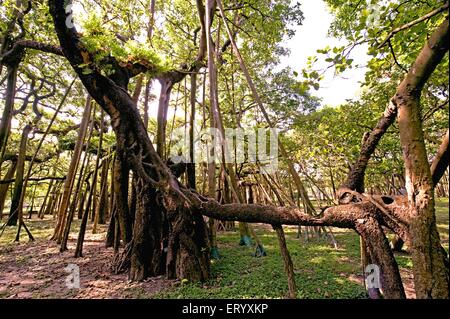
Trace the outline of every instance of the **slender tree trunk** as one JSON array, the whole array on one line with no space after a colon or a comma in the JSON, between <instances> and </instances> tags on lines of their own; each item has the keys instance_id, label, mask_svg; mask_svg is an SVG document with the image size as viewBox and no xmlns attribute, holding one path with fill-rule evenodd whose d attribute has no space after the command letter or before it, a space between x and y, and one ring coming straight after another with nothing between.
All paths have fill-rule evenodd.
<instances>
[{"instance_id":1,"label":"slender tree trunk","mask_svg":"<svg viewBox=\"0 0 450 319\"><path fill-rule=\"evenodd\" d=\"M4 183L6 184L0 184L0 220L2 220L4 207L8 193L9 183ZM17 160L13 160L15 161L11 161L11 163L5 176L4 179L7 180L13 179L17 166Z\"/></svg>"},{"instance_id":2,"label":"slender tree trunk","mask_svg":"<svg viewBox=\"0 0 450 319\"><path fill-rule=\"evenodd\" d=\"M20 211L20 200L22 195L23 187L24 171L26 152L27 144L28 140L28 136L31 131L32 127L30 125L26 125L24 129L23 129L19 152L17 164L17 170L15 179L14 190L11 202L11 206L9 216L8 226L16 225L19 217Z\"/></svg>"},{"instance_id":3,"label":"slender tree trunk","mask_svg":"<svg viewBox=\"0 0 450 319\"><path fill-rule=\"evenodd\" d=\"M102 224L102 225L106 223L106 218L108 214L108 203L107 199L108 195L108 180L109 160L108 158L104 159L102 164L101 179L101 184L99 197L99 201L95 215L95 218L93 228L93 234L97 234L97 228L98 224Z\"/></svg>"},{"instance_id":4,"label":"slender tree trunk","mask_svg":"<svg viewBox=\"0 0 450 319\"><path fill-rule=\"evenodd\" d=\"M83 213L84 209L85 199L86 201L87 190L83 190L80 195L80 199L78 203L77 214L77 219L81 220L82 218Z\"/></svg>"},{"instance_id":5,"label":"slender tree trunk","mask_svg":"<svg viewBox=\"0 0 450 319\"><path fill-rule=\"evenodd\" d=\"M197 76L194 72L191 76L191 91L190 102L191 110L190 114L189 131L189 160L187 166L187 179L188 183L187 184L189 188L196 189L196 177L194 157L195 152L194 147L195 122L196 104L197 79Z\"/></svg>"},{"instance_id":6,"label":"slender tree trunk","mask_svg":"<svg viewBox=\"0 0 450 319\"><path fill-rule=\"evenodd\" d=\"M7 83L5 99L4 107L0 124L0 168L3 161L3 156L4 156L10 132L11 126L11 122L13 114L14 108L14 103L16 91L17 74L19 65L19 62L12 64L7 66Z\"/></svg>"},{"instance_id":7,"label":"slender tree trunk","mask_svg":"<svg viewBox=\"0 0 450 319\"><path fill-rule=\"evenodd\" d=\"M138 104L139 98L142 90L144 78L144 74L141 74L137 79L135 89L133 92L132 98L135 103Z\"/></svg>"},{"instance_id":8,"label":"slender tree trunk","mask_svg":"<svg viewBox=\"0 0 450 319\"><path fill-rule=\"evenodd\" d=\"M79 174L80 174L78 179L76 189L75 187L76 193L75 197L72 201L64 228L63 235L61 240L60 249L61 252L67 250L67 242L69 237L71 226L74 216L75 212L75 208L77 203L76 199L80 197L85 195L77 193L81 192L82 184L82 180L84 176L83 172L86 164L86 160L90 157L87 152L89 145L89 141L86 145L86 152L83 161L81 169ZM79 210L82 210L84 201L84 197L80 198L81 204L79 206ZM93 122L92 125L93 127Z\"/></svg>"},{"instance_id":9,"label":"slender tree trunk","mask_svg":"<svg viewBox=\"0 0 450 319\"><path fill-rule=\"evenodd\" d=\"M115 170L114 168L116 160L116 155L113 155L113 157L110 169L110 180L111 178L110 188L109 209L111 213L110 220L108 228L106 241L105 245L107 248L111 247L115 247L115 242L118 241L118 246L120 243L120 232L118 223L117 212L115 207L114 184L115 177L114 174Z\"/></svg>"},{"instance_id":10,"label":"slender tree trunk","mask_svg":"<svg viewBox=\"0 0 450 319\"><path fill-rule=\"evenodd\" d=\"M156 145L156 149L158 154L162 159L166 158L165 150L167 118L168 110L170 99L170 94L172 90L173 86L172 80L163 77L160 81L161 86L159 102L157 118L157 128Z\"/></svg>"},{"instance_id":11,"label":"slender tree trunk","mask_svg":"<svg viewBox=\"0 0 450 319\"><path fill-rule=\"evenodd\" d=\"M82 253L84 241L85 234L88 220L91 203L95 200L95 191L97 182L100 159L102 153L103 131L103 127L101 127L100 132L99 142L97 150L95 165L94 167L92 181L92 186L90 190L88 199L84 214L83 215L80 227L75 253L75 257L82 257ZM95 214L94 207L92 210L92 214ZM95 108L94 113L93 119L95 115ZM103 114L103 108L102 110L102 116ZM100 117L103 119L103 116Z\"/></svg>"},{"instance_id":12,"label":"slender tree trunk","mask_svg":"<svg viewBox=\"0 0 450 319\"><path fill-rule=\"evenodd\" d=\"M289 294L288 294L290 299L296 299L296 293L297 289L295 281L295 276L293 263L291 257L287 248L285 236L283 229L281 225L272 225L273 229L276 231L283 260L288 282Z\"/></svg>"},{"instance_id":13,"label":"slender tree trunk","mask_svg":"<svg viewBox=\"0 0 450 319\"><path fill-rule=\"evenodd\" d=\"M143 116L144 126L146 130L148 130L149 114L149 107L151 90L152 80L150 79L148 79L145 87L144 104L144 112Z\"/></svg>"},{"instance_id":14,"label":"slender tree trunk","mask_svg":"<svg viewBox=\"0 0 450 319\"><path fill-rule=\"evenodd\" d=\"M89 215L89 212L92 200L92 192L91 187L89 181L85 181L87 182L87 187L86 192L89 193L86 206L83 214L80 226L75 253L74 255L75 259L83 256L83 246L86 229ZM93 182L96 180L95 176L93 176Z\"/></svg>"},{"instance_id":15,"label":"slender tree trunk","mask_svg":"<svg viewBox=\"0 0 450 319\"><path fill-rule=\"evenodd\" d=\"M445 173L449 165L449 149L448 151L449 143L449 131L448 128L444 137L430 169L431 169L432 178L434 186L437 186L440 180Z\"/></svg>"},{"instance_id":16,"label":"slender tree trunk","mask_svg":"<svg viewBox=\"0 0 450 319\"><path fill-rule=\"evenodd\" d=\"M225 14L222 2L221 0L217 0L217 4L225 26L228 35L233 48L233 52L236 56L239 62L240 67L245 76L247 83L250 88L254 99L258 105L267 123L272 130L274 130L274 126L267 113L260 97L252 80L244 61L236 44L232 33L228 25ZM284 159L287 161L289 171L293 178L295 184L301 196L305 206L306 212L310 214L314 214L315 210L312 204L296 170L293 163L290 158L282 142L278 139L279 150Z\"/></svg>"},{"instance_id":17,"label":"slender tree trunk","mask_svg":"<svg viewBox=\"0 0 450 319\"><path fill-rule=\"evenodd\" d=\"M44 218L45 215L49 215L52 214L53 209L55 205L55 203L57 199L57 193L59 185L55 184L52 189L50 194L50 198L48 203L45 209L42 214L42 218Z\"/></svg>"},{"instance_id":18,"label":"slender tree trunk","mask_svg":"<svg viewBox=\"0 0 450 319\"><path fill-rule=\"evenodd\" d=\"M124 156L118 149L116 157L114 164L114 191L116 212L119 226L120 226L120 231L121 237L125 244L127 244L132 240L133 219L129 211L128 201L129 179L129 167L126 160Z\"/></svg>"},{"instance_id":19,"label":"slender tree trunk","mask_svg":"<svg viewBox=\"0 0 450 319\"><path fill-rule=\"evenodd\" d=\"M151 0L150 5L150 17L148 25L147 36L147 38L151 44L152 41L153 32L154 26L154 20L155 10L156 0Z\"/></svg>"},{"instance_id":20,"label":"slender tree trunk","mask_svg":"<svg viewBox=\"0 0 450 319\"><path fill-rule=\"evenodd\" d=\"M89 121L91 114L91 110L92 100L89 94L86 99L86 103L81 124L80 127L74 153L71 160L69 168L64 185L62 200L58 213L58 219L54 234L52 239L60 243L63 236L64 228L66 222L67 216L67 211L74 183L76 173L80 159L84 140L86 134Z\"/></svg>"},{"instance_id":21,"label":"slender tree trunk","mask_svg":"<svg viewBox=\"0 0 450 319\"><path fill-rule=\"evenodd\" d=\"M121 236L118 234L116 234L116 221L117 219L115 214L114 207L111 214L111 217L109 222L105 243L105 247L107 248L115 246L114 245L115 239L116 237L114 236Z\"/></svg>"},{"instance_id":22,"label":"slender tree trunk","mask_svg":"<svg viewBox=\"0 0 450 319\"><path fill-rule=\"evenodd\" d=\"M91 140L95 124L94 118L92 118L86 143L84 145L85 150L77 182L75 189L75 194L69 209L69 213L72 217L72 221L75 213L76 208L78 207L77 214L77 219L82 219L82 211L85 198L84 197L83 187L83 183L88 173L88 164L90 163L91 155L89 152L89 149L91 144ZM66 223L65 228L69 227L70 229L71 223ZM66 229L64 230L66 233Z\"/></svg>"}]
</instances>

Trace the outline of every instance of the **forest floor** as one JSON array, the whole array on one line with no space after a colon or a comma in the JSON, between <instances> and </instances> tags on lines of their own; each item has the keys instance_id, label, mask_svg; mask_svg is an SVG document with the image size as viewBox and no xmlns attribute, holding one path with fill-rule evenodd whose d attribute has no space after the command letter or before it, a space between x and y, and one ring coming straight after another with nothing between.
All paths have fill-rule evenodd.
<instances>
[{"instance_id":1,"label":"forest floor","mask_svg":"<svg viewBox=\"0 0 450 319\"><path fill-rule=\"evenodd\" d=\"M283 298L287 290L287 284L276 236L271 228L264 225L255 225L255 229L267 252L267 256L258 258L252 256L256 248L239 246L239 236L237 232L218 232L220 259L212 261L212 279L202 284L170 280L161 277L153 278L141 283L128 283L126 274L112 274L109 267L113 256L113 249L103 247L106 229L103 225L97 234L92 234L92 228L87 229L82 258L73 258L77 233L72 231L68 245L69 250L59 254L59 246L50 239L54 223L53 219L35 220L25 220L37 241L29 242L24 232L19 243L14 243L16 227L8 227L0 238L0 298L244 298ZM337 250L324 238L313 238L307 242L303 239L297 239L297 227L285 227L287 243L294 263L298 298L365 298L361 266L359 262L359 238L353 231L333 229L339 246ZM444 247L448 250L449 230L449 218L448 199L437 201L437 222ZM408 297L414 298L411 257L406 253L396 254ZM69 274L66 270L67 264L76 264L80 270L80 289L67 289L66 279ZM78 229L78 220L72 229Z\"/></svg>"}]
</instances>

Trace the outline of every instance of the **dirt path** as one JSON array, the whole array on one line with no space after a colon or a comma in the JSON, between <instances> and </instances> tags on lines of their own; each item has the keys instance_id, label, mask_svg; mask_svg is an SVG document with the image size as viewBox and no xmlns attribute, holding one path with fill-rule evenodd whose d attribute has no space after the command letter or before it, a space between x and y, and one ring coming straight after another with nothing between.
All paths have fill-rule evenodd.
<instances>
[{"instance_id":1,"label":"dirt path","mask_svg":"<svg viewBox=\"0 0 450 319\"><path fill-rule=\"evenodd\" d=\"M150 298L156 293L171 286L175 282L160 278L153 278L143 283L128 283L126 274L114 275L109 269L113 254L113 250L104 248L104 233L93 235L88 230L83 250L84 258L73 258L76 242L75 238L70 238L68 245L69 250L63 253L59 253L59 247L55 242L44 239L40 239L31 243L26 242L0 247L0 298ZM70 273L64 269L70 264L75 264L79 266L80 276L80 289L69 289L66 284L66 279Z\"/></svg>"},{"instance_id":2,"label":"dirt path","mask_svg":"<svg viewBox=\"0 0 450 319\"><path fill-rule=\"evenodd\" d=\"M53 220L45 221L32 221L31 225L37 238L36 242L27 242L25 234L20 243L12 243L15 233L15 228L7 230L0 243L0 298L83 298L87 299L96 298L152 298L158 293L176 286L178 282L167 280L163 277L151 278L144 282L138 283L132 283L127 281L127 274L113 274L110 270L110 264L113 257L113 249L104 247L105 237L105 225L100 228L100 233L93 235L90 226L88 226L83 252L85 257L79 258L73 258L76 242L77 233L71 233L68 244L69 250L63 253L59 253L59 246L53 241L48 240L51 234ZM80 276L80 289L73 289L67 287L66 280L70 274L66 268L70 263L79 266ZM400 268L406 293L408 298L415 298L412 269ZM363 281L361 277L349 278L359 284Z\"/></svg>"}]
</instances>

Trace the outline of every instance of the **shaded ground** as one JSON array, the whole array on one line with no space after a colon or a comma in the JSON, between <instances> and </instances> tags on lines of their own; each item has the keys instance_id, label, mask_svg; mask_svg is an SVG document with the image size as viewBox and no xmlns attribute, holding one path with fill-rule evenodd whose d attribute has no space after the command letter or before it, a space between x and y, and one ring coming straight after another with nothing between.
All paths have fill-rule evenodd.
<instances>
[{"instance_id":1,"label":"shaded ground","mask_svg":"<svg viewBox=\"0 0 450 319\"><path fill-rule=\"evenodd\" d=\"M256 224L256 230L267 252L268 257L256 258L252 256L256 248L238 246L239 236L236 232L219 232L219 247L221 259L212 262L212 279L205 283L201 284L184 281L170 281L163 278L154 278L142 283L128 283L126 274L113 275L108 268L114 251L104 248L105 228L101 226L99 234L94 235L88 228L84 249L84 258L73 258L77 233L71 233L68 247L69 251L59 254L59 247L55 242L49 241L53 227L53 220L34 220L26 222L36 238L35 242L29 243L24 233L20 243L14 243L16 228L8 228L0 239L0 298L283 298L287 290L287 283L276 237L270 227ZM352 231L333 229L340 248L334 249L326 239L312 239L308 242L297 238L297 229L293 227L285 227L288 246L294 263L299 298L365 298L359 259L359 237ZM399 253L396 257L400 267L408 297L414 298L411 257L406 253ZM437 222L444 246L448 249L448 200L437 202ZM80 289L69 289L66 285L66 279L69 274L65 269L69 263L80 266ZM72 229L78 230L79 223L77 221Z\"/></svg>"},{"instance_id":2,"label":"shaded ground","mask_svg":"<svg viewBox=\"0 0 450 319\"><path fill-rule=\"evenodd\" d=\"M154 278L142 283L128 283L126 274L114 275L109 269L113 254L113 250L104 248L105 229L101 227L100 232L94 236L89 228L83 248L83 258L73 258L76 242L76 233L71 234L68 244L69 250L63 253L59 253L59 245L46 239L50 236L48 230L53 223L50 219L45 221L27 221L37 241L28 243L25 235L21 238L24 242L16 243L5 243L6 238L13 233L15 234L15 229L8 229L0 240L0 298L146 298L170 286L173 282L160 278ZM80 272L80 289L69 289L66 284L66 279L70 273L64 269L70 264L75 264L79 266Z\"/></svg>"}]
</instances>

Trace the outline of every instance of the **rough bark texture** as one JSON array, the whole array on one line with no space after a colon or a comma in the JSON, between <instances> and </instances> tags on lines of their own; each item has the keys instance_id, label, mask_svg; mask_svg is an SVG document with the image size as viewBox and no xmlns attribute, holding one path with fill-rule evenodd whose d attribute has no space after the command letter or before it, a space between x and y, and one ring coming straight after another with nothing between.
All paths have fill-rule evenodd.
<instances>
[{"instance_id":1,"label":"rough bark texture","mask_svg":"<svg viewBox=\"0 0 450 319\"><path fill-rule=\"evenodd\" d=\"M84 74L78 65L90 62L91 57L80 42L75 29L67 29L65 25L66 14L63 7L65 0L50 0L50 11L54 19L56 30L65 55L70 62L91 95L111 117L112 125L117 137L117 147L136 177L138 206L133 231L133 237L128 246L131 258L130 279L139 281L149 275L161 272L159 262L164 259L165 247L167 251L166 274L172 278L176 277L191 280L202 280L209 277L208 242L206 227L201 215L223 220L249 222L261 222L274 225L330 226L354 229L365 239L369 246L369 254L381 268L384 294L389 298L404 298L404 293L398 273L398 268L381 227L384 226L404 234L408 224L404 220L405 210L386 209L391 203L381 198L363 197L352 195L359 201L326 209L321 216L314 217L301 211L297 208L265 206L254 204L232 204L222 205L212 199L204 197L180 185L176 178L154 149L150 141L135 104L126 89L130 77L135 75L136 67L126 68L115 65L118 69L114 78L103 77L99 71L94 69L91 74ZM411 226L412 231L419 241L414 247L420 252L415 258L415 263L419 260L428 261L423 256L425 247L435 248L435 239L428 246L423 237L427 232L419 227ZM442 280L438 277L436 283L439 287L432 288L438 293L431 292L433 297L442 296ZM418 220L423 221L422 217L426 212L428 223L429 211L416 204ZM435 268L424 269L425 275L434 274ZM426 195L422 203L429 203L429 192L425 186ZM255 99L259 99L255 87L251 86ZM432 266L440 265L438 260L433 260ZM433 227L433 220L425 225ZM242 70L247 70L241 60ZM436 234L432 228L431 239ZM427 176L431 184L431 172ZM199 12L205 9L199 5ZM204 21L200 18L204 30ZM206 43L202 35L202 44ZM248 72L245 73L251 83ZM220 0L219 7L223 13ZM434 63L440 60L433 58Z\"/></svg>"},{"instance_id":2,"label":"rough bark texture","mask_svg":"<svg viewBox=\"0 0 450 319\"><path fill-rule=\"evenodd\" d=\"M434 200L434 186L425 147L420 110L420 98L422 89L427 80L448 50L449 42L448 17L430 38L422 50L412 68L398 88L394 101L398 108L398 122L400 133L400 137L405 165L406 187L408 195L409 229L411 244L411 252L414 266L413 268L416 294L418 298L449 298L448 289L449 277L448 270L445 266L446 257L441 248L439 234L436 226Z\"/></svg>"},{"instance_id":3,"label":"rough bark texture","mask_svg":"<svg viewBox=\"0 0 450 319\"><path fill-rule=\"evenodd\" d=\"M61 0L49 1L51 14L54 19L55 28L64 53L90 94L96 101L111 117L112 125L117 137L117 148L123 152L136 178L138 207L133 232L131 259L130 280L141 280L153 272L160 271L154 267L153 257L157 259L163 245L160 241L161 225L161 215L164 209L171 223L171 237L169 241L168 253L171 258L167 265L175 265L175 271L178 276L182 275L194 280L207 278L209 274L209 267L208 258L205 258L203 242L207 241L204 221L200 216L194 215L187 199L181 192L178 182L166 165L158 155L150 141L136 105L126 90L127 84L134 71L116 64L116 72L114 78L108 78L102 75L97 69L90 74L83 74L82 70L79 65L91 61L90 55L83 47L74 28L68 29L65 23L67 15L64 6L68 4ZM156 205L157 193L161 194ZM172 273L172 267L167 266L168 270ZM201 267L192 267L193 264Z\"/></svg>"},{"instance_id":4,"label":"rough bark texture","mask_svg":"<svg viewBox=\"0 0 450 319\"><path fill-rule=\"evenodd\" d=\"M348 203L354 201L356 197L354 190L360 193L364 192L364 174L369 160L382 136L398 115L398 121L406 171L406 183L409 202L402 199L396 198L393 203L384 201L390 197L381 197L378 201L371 199L383 212L383 222L398 235L400 240L409 243L413 255L416 290L418 298L431 298L448 297L448 273L445 269L447 258L440 245L439 235L435 226L433 187L440 178L448 165L448 159L444 159L448 146L448 136L444 140L433 164L433 176L430 171L423 136L419 104L421 92L425 83L448 50L448 17L426 43L408 74L399 86L395 95L391 100L384 114L373 131L365 136L358 161L353 166L346 181L340 189L338 195L340 203Z\"/></svg>"},{"instance_id":5,"label":"rough bark texture","mask_svg":"<svg viewBox=\"0 0 450 319\"><path fill-rule=\"evenodd\" d=\"M395 121L397 113L397 108L395 104L389 103L386 109L373 130L365 137L360 152L358 159L353 165L348 176L346 182L341 186L349 189L354 190L360 193L364 192L364 185L365 171L371 156L375 150L381 138L387 130Z\"/></svg>"},{"instance_id":6,"label":"rough bark texture","mask_svg":"<svg viewBox=\"0 0 450 319\"><path fill-rule=\"evenodd\" d=\"M448 130L444 137L437 153L433 162L431 166L431 171L433 183L434 187L437 185L444 174L449 164L449 152L448 148L449 144L449 130Z\"/></svg>"},{"instance_id":7,"label":"rough bark texture","mask_svg":"<svg viewBox=\"0 0 450 319\"><path fill-rule=\"evenodd\" d=\"M379 223L372 217L368 217L364 218L361 218L357 221L356 230L362 237L367 246L370 259L370 262L378 266L380 270L380 279L385 297L391 299L402 299L406 298L397 263L391 250L387 239Z\"/></svg>"}]
</instances>

